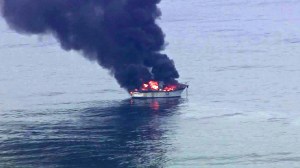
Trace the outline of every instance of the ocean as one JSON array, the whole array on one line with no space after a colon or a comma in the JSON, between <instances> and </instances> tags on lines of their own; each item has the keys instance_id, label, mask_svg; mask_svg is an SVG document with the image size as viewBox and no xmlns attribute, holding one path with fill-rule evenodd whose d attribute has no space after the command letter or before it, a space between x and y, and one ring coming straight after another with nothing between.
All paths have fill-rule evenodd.
<instances>
[{"instance_id":1,"label":"ocean","mask_svg":"<svg viewBox=\"0 0 300 168\"><path fill-rule=\"evenodd\" d=\"M163 29L168 43L164 52L172 58L180 74L180 81L190 84L188 92L183 94L181 98L141 100L132 100L127 92L119 86L109 72L75 52L62 50L58 42L50 36L32 36L20 35L9 29L2 17L0 20L0 167L6 168L67 167L162 167L179 168L183 167L226 168L240 167L247 168L296 168L300 167L300 102L300 46L300 0L229 0L225 1L213 0L163 0L160 5L163 16L157 21Z\"/></svg>"}]
</instances>

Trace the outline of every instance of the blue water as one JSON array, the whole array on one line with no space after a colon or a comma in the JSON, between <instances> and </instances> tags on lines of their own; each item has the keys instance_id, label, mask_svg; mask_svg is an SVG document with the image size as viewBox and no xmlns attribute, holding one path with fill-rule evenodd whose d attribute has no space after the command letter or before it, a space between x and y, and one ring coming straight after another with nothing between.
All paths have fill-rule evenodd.
<instances>
[{"instance_id":1,"label":"blue water","mask_svg":"<svg viewBox=\"0 0 300 168\"><path fill-rule=\"evenodd\" d=\"M180 81L190 82L189 95L179 99L131 100L126 92L120 88L107 71L83 58L78 53L63 51L55 40L49 36L27 36L16 34L8 28L3 19L0 19L0 167L173 167L208 167L279 168L284 167L295 168L300 167L300 102L300 59L299 55L300 51L300 0L230 0L226 1L212 0L191 0L187 1L177 0L163 0L160 5L163 15L158 22L164 30L169 44L165 51L175 62L181 75Z\"/></svg>"}]
</instances>

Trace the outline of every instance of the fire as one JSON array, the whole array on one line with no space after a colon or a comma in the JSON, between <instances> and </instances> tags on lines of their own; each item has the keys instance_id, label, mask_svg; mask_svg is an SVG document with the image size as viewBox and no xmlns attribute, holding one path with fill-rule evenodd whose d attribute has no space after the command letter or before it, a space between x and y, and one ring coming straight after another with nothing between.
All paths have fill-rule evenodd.
<instances>
[{"instance_id":1,"label":"fire","mask_svg":"<svg viewBox=\"0 0 300 168\"><path fill-rule=\"evenodd\" d=\"M144 83L141 89L144 91L150 90L149 89L149 84L145 83Z\"/></svg>"},{"instance_id":2,"label":"fire","mask_svg":"<svg viewBox=\"0 0 300 168\"><path fill-rule=\"evenodd\" d=\"M146 91L150 90L155 91L159 90L159 85L157 81L154 81L152 80L147 83L144 83L141 88L141 90Z\"/></svg>"},{"instance_id":3,"label":"fire","mask_svg":"<svg viewBox=\"0 0 300 168\"><path fill-rule=\"evenodd\" d=\"M154 81L149 81L149 83L151 90L159 90L159 86L158 82Z\"/></svg>"},{"instance_id":4,"label":"fire","mask_svg":"<svg viewBox=\"0 0 300 168\"><path fill-rule=\"evenodd\" d=\"M160 84L162 84L157 81L151 80L150 81L143 84L142 85L140 89L140 90L145 91L161 91L168 92L176 90L178 87L179 86L172 84L174 85L162 85L164 84L160 85ZM138 91L138 89L133 90L136 91Z\"/></svg>"},{"instance_id":5,"label":"fire","mask_svg":"<svg viewBox=\"0 0 300 168\"><path fill-rule=\"evenodd\" d=\"M163 90L164 91L168 92L173 91L177 89L177 86L175 85L167 85L169 86L165 86Z\"/></svg>"}]
</instances>

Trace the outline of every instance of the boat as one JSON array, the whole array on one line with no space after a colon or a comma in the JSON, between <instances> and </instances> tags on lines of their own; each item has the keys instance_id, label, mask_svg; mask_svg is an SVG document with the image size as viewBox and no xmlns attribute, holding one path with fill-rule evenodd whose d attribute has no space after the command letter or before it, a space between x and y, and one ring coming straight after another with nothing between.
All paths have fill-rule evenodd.
<instances>
[{"instance_id":1,"label":"boat","mask_svg":"<svg viewBox=\"0 0 300 168\"><path fill-rule=\"evenodd\" d=\"M165 87L165 89L160 88L154 89L137 89L133 91L130 92L131 97L134 98L168 98L181 97L182 92L187 89L189 85L185 84L181 84L177 83L179 84L173 85L173 87ZM151 86L151 81L150 84L149 86Z\"/></svg>"}]
</instances>

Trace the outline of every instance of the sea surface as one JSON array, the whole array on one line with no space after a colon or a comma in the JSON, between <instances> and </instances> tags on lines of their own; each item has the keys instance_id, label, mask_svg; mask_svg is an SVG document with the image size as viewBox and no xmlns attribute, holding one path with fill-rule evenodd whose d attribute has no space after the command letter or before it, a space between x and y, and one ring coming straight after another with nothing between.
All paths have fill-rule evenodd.
<instances>
[{"instance_id":1,"label":"sea surface","mask_svg":"<svg viewBox=\"0 0 300 168\"><path fill-rule=\"evenodd\" d=\"M216 168L300 168L300 12L300 0L290 0L162 0L160 5L163 15L158 22L164 30L168 44L165 51L174 61L181 75L180 81L189 83L190 89L179 99L131 100L126 92L120 88L108 71L85 59L76 52L62 50L56 40L49 36L32 36L20 35L9 29L4 20L0 18L0 168L66 168L94 167L101 168L117 167Z\"/></svg>"}]
</instances>

